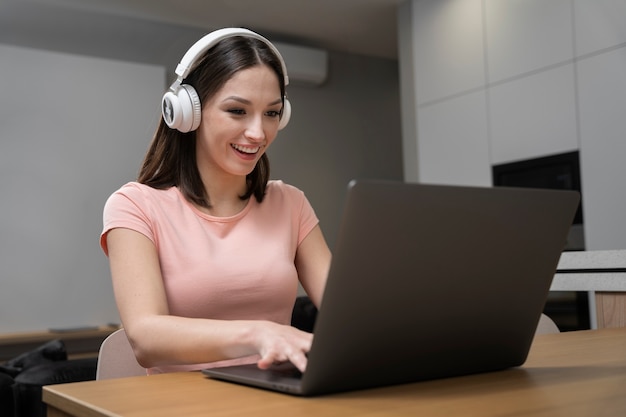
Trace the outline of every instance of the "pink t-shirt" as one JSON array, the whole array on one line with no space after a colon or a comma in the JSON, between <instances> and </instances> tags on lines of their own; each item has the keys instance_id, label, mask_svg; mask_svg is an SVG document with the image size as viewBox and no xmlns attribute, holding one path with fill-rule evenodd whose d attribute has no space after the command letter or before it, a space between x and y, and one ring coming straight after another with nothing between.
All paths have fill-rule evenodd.
<instances>
[{"instance_id":1,"label":"pink t-shirt","mask_svg":"<svg viewBox=\"0 0 626 417\"><path fill-rule=\"evenodd\" d=\"M107 255L106 233L113 228L127 228L142 233L154 243L159 257L170 314L185 317L234 320L239 319L269 320L283 324L289 324L298 285L298 277L294 262L297 246L319 222L310 204L302 191L281 181L269 181L264 201L260 204L252 197L241 212L231 217L213 217L200 211L184 198L176 186L163 191L135 182L128 183L110 196L105 205L103 219L104 225L100 243ZM170 367L151 370L155 372L169 370L198 369L208 366L203 365L188 367Z\"/></svg>"}]
</instances>

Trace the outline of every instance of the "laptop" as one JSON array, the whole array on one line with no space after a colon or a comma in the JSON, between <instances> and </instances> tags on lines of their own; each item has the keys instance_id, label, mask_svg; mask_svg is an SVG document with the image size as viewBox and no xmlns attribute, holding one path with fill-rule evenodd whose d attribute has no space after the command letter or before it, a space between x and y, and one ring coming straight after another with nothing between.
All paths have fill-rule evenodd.
<instances>
[{"instance_id":1,"label":"laptop","mask_svg":"<svg viewBox=\"0 0 626 417\"><path fill-rule=\"evenodd\" d=\"M289 364L289 369L261 370L254 364L203 370L204 374L212 378L303 396L319 395L501 370L522 365L526 360L580 197L576 191L431 185L381 181L354 181L349 184L345 206L322 303L316 318L313 341L306 371L302 374Z\"/></svg>"}]
</instances>

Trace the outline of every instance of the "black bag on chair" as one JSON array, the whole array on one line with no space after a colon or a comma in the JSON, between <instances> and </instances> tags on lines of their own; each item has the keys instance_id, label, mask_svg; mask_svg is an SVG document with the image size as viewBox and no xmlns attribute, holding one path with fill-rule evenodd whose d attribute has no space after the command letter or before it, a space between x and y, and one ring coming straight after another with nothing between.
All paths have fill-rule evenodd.
<instances>
[{"instance_id":1,"label":"black bag on chair","mask_svg":"<svg viewBox=\"0 0 626 417\"><path fill-rule=\"evenodd\" d=\"M95 379L97 358L67 360L67 352L63 340L52 340L32 350L19 355L0 366L0 417L46 417L46 406L42 401L42 387L46 385L91 380Z\"/></svg>"},{"instance_id":2,"label":"black bag on chair","mask_svg":"<svg viewBox=\"0 0 626 417\"><path fill-rule=\"evenodd\" d=\"M0 372L7 374L14 377L26 369L38 365L67 360L67 354L64 343L60 340L56 339L48 342L40 346L33 350L24 353L8 361L4 364L0 366Z\"/></svg>"},{"instance_id":3,"label":"black bag on chair","mask_svg":"<svg viewBox=\"0 0 626 417\"><path fill-rule=\"evenodd\" d=\"M15 409L13 391L12 387L14 383L13 378L9 375L0 372L0 416L7 417L15 417Z\"/></svg>"}]
</instances>

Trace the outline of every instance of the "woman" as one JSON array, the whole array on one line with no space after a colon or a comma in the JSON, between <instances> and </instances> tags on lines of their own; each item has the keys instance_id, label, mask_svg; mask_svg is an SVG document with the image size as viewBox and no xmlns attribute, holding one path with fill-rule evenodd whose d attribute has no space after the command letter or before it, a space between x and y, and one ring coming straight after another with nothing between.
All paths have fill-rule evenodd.
<instances>
[{"instance_id":1,"label":"woman","mask_svg":"<svg viewBox=\"0 0 626 417\"><path fill-rule=\"evenodd\" d=\"M139 362L153 373L255 362L264 369L276 362L290 361L304 372L313 336L288 325L299 281L316 306L320 304L331 256L313 210L301 190L278 181L269 181L269 162L265 152L289 117L290 106L285 97L286 71L282 58L271 43L257 34L243 29L224 29L208 35L192 46L177 68L179 77L163 100L163 116L143 163L137 181L125 185L110 197L105 206L101 246L109 258L115 296L123 325Z\"/></svg>"}]
</instances>

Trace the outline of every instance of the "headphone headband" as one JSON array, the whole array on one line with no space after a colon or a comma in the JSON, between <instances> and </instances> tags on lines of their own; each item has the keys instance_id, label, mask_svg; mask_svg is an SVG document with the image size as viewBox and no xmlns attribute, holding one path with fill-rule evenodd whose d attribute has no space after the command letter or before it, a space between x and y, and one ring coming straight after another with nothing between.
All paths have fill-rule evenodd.
<instances>
[{"instance_id":1,"label":"headphone headband","mask_svg":"<svg viewBox=\"0 0 626 417\"><path fill-rule=\"evenodd\" d=\"M259 34L244 28L226 28L217 30L206 35L195 43L185 54L178 65L175 71L181 81L186 77L192 69L197 58L202 54L220 41L224 39L236 36L241 36L253 38L263 41L273 52L279 58L284 76L285 85L289 84L287 69L283 57L275 46L267 39Z\"/></svg>"}]
</instances>

